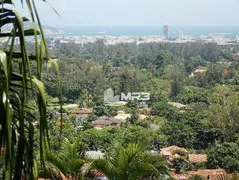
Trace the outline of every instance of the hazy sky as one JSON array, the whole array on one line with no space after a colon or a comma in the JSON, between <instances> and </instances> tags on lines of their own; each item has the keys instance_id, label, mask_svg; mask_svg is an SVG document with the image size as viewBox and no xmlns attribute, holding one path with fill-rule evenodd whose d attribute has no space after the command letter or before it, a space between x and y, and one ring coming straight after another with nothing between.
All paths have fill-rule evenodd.
<instances>
[{"instance_id":1,"label":"hazy sky","mask_svg":"<svg viewBox=\"0 0 239 180\"><path fill-rule=\"evenodd\" d=\"M45 3L41 2L41 0L36 0L38 5L39 11L43 24L58 26L134 26L138 26L142 25L147 26L158 26L167 23L174 26L191 25L208 25L239 26L239 0L48 0L55 8L62 17L57 16L49 6ZM23 15L27 8L25 4L23 12ZM21 0L14 0L19 1Z\"/></svg>"}]
</instances>

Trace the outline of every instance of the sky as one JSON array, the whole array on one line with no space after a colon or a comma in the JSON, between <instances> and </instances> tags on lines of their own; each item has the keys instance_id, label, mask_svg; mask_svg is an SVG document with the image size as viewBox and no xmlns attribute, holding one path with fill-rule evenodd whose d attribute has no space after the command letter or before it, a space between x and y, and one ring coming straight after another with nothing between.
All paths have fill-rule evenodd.
<instances>
[{"instance_id":1,"label":"sky","mask_svg":"<svg viewBox=\"0 0 239 180\"><path fill-rule=\"evenodd\" d=\"M239 26L239 0L48 0L49 3L57 10L60 15L60 17L52 10L48 4L43 2L40 0L36 0L42 24L54 26L160 26L166 23L175 26ZM16 3L17 7L20 7L20 13L26 15L27 8L25 4L23 9ZM13 0L19 2L21 0Z\"/></svg>"}]
</instances>

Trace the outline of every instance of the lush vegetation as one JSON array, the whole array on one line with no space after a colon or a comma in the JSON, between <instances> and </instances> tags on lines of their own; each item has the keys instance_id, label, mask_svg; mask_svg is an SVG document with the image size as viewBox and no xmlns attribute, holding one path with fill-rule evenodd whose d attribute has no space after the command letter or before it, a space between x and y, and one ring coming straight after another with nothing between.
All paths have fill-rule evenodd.
<instances>
[{"instance_id":1,"label":"lush vegetation","mask_svg":"<svg viewBox=\"0 0 239 180\"><path fill-rule=\"evenodd\" d=\"M4 179L22 179L36 179L38 176L48 178L91 179L101 172L110 179L163 179L169 177L169 167L175 168L177 172L183 172L194 169L187 161L186 154L179 152L180 157L173 159L173 164L168 163L164 158L158 155L158 151L162 148L175 145L181 147L186 148L191 152L206 152L208 156L208 163L201 165L205 168L222 168L231 173L238 173L239 135L239 46L220 46L216 44L199 42L183 44L162 43L105 45L103 40L99 40L95 43L89 43L84 46L72 43L62 44L56 41L49 54L59 58L58 63L61 76L61 83L58 78L57 64L49 58L44 38L42 32L35 29L24 32L23 21L29 20L19 16L16 10L10 10L3 7L1 15L1 26L8 22L4 19L14 16L13 27L11 33L1 33L2 37L10 37L5 49L0 51L0 177ZM104 104L104 91L111 87L116 94L134 92L150 92L150 100L145 102L139 101L128 101L126 106L112 107ZM118 126L107 126L100 130L94 127L92 123L100 116L115 117L119 111L132 115ZM92 114L82 118L72 115L72 111L78 108L94 108ZM34 1L26 1L31 15L31 21L40 24ZM105 154L104 158L93 160L85 155L87 151L100 151ZM36 44L25 44L25 35L34 35ZM14 41L17 36L20 40L20 47L15 47ZM42 34L41 41L37 38L37 34ZM77 104L75 109L68 105ZM200 179L201 177L195 176L191 179ZM62 109L60 104L61 100L64 104ZM29 52L36 54L29 57ZM62 85L62 92L57 89ZM48 60L48 65L42 62ZM46 41L50 43L51 38Z\"/></svg>"},{"instance_id":2,"label":"lush vegetation","mask_svg":"<svg viewBox=\"0 0 239 180\"><path fill-rule=\"evenodd\" d=\"M211 43L169 44L171 43L131 44L105 45L100 39L97 43L89 43L82 46L74 43L64 44L57 42L52 50L53 54L62 57L58 62L61 70L64 103L76 103L80 107L94 107L94 113L85 119L84 123L79 123L86 128L77 129L76 121L74 117L66 119L63 130L63 134L70 139L80 138L85 145L87 150L101 151L106 153L114 151L117 143L126 148L129 144L137 144L146 151L153 150L157 151L161 148L173 145L186 148L193 152L207 152L208 158L208 163L202 166L209 168L223 168L230 172L238 172L237 157L239 126L238 96L239 64L239 57L237 53L238 46L221 46ZM109 88L113 88L116 94L134 92L149 92L151 96L150 101L146 102L150 110L146 114L151 116L143 120L139 118L142 102L130 101L127 106L119 109L106 106L103 102L104 91ZM119 127L107 127L101 130L94 129L91 122L103 115L111 117L116 115L118 110L122 110L131 114L131 118ZM57 83L54 74L48 73L44 75L47 93L52 97L48 101L59 96L55 90ZM187 106L182 108L176 107L167 102L178 102ZM109 168L118 168L104 162ZM202 69L202 72L197 73L196 69ZM53 116L52 121L59 122ZM52 133L58 127L52 127Z\"/></svg>"}]
</instances>

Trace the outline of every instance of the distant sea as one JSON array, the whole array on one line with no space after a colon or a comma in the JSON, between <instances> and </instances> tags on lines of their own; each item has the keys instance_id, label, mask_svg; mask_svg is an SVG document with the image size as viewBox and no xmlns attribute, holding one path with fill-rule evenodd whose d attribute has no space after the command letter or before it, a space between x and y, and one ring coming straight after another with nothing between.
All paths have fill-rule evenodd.
<instances>
[{"instance_id":1,"label":"distant sea","mask_svg":"<svg viewBox=\"0 0 239 180\"><path fill-rule=\"evenodd\" d=\"M63 31L63 36L96 36L155 36L159 35L159 36L163 35L163 26L153 27L141 27L143 26L135 27L125 27L127 26L111 27L107 26L103 27L104 26L100 27L94 26L96 27L54 27L56 28ZM171 38L174 38L178 36L178 30L182 30L184 35L200 36L201 35L217 35L234 36L239 35L239 26L230 27L214 26L187 26L183 27L175 26L170 26L170 28L169 33Z\"/></svg>"}]
</instances>

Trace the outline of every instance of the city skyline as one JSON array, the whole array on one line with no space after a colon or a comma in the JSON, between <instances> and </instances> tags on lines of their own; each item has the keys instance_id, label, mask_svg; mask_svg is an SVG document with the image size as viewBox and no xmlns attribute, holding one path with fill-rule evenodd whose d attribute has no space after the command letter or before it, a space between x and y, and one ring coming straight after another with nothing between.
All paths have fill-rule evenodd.
<instances>
[{"instance_id":1,"label":"city skyline","mask_svg":"<svg viewBox=\"0 0 239 180\"><path fill-rule=\"evenodd\" d=\"M116 0L112 2L112 0L103 0L99 1L93 0L61 0L60 2L56 0L48 0L61 16L56 15L52 9L45 3L40 0L36 1L40 16L43 24L58 26L160 26L167 23L168 24L178 26L239 26L238 20L239 16L238 10L239 4L236 0L229 0L226 2L222 0L194 0L193 2L190 0L183 0L179 2L175 0L150 0L146 1L140 0ZM20 13L26 16L27 8L25 4ZM18 0L13 0L17 6L21 6L20 1Z\"/></svg>"}]
</instances>

